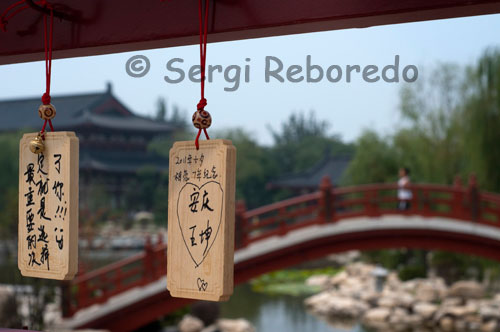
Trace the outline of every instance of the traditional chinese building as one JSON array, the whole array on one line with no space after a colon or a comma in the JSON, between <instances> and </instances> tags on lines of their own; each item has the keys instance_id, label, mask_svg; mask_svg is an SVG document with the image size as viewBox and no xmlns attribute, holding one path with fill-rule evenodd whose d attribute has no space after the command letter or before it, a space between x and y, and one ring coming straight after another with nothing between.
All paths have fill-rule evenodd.
<instances>
[{"instance_id":1,"label":"traditional chinese building","mask_svg":"<svg viewBox=\"0 0 500 332\"><path fill-rule=\"evenodd\" d=\"M113 94L111 84L108 84L106 91L98 93L58 96L52 97L52 104L57 108L57 115L53 122L56 131L75 131L80 141L80 208L85 208L88 202L90 193L89 189L92 183L98 183L105 188L110 197L113 207L120 207L124 206L123 197L124 190L128 181L135 176L138 170L146 166L159 171L168 169L168 159L148 151L147 147L152 139L160 135L171 135L176 128L167 122L155 120L135 114L118 100ZM0 123L0 132L31 131L40 131L43 122L36 113L41 102L40 97L30 98L0 101L0 111L3 119Z\"/></svg>"},{"instance_id":2,"label":"traditional chinese building","mask_svg":"<svg viewBox=\"0 0 500 332\"><path fill-rule=\"evenodd\" d=\"M267 186L270 189L287 189L295 193L300 194L316 191L319 189L321 179L325 176L329 176L331 181L334 186L338 185L352 158L348 156L333 156L330 154L326 154L324 158L317 164L302 172L282 176L268 183Z\"/></svg>"}]
</instances>

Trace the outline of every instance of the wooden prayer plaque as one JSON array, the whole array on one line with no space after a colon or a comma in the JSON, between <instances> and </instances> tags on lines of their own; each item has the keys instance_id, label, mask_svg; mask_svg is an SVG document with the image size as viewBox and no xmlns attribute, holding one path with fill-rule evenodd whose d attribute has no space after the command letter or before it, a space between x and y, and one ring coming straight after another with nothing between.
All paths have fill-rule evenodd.
<instances>
[{"instance_id":1,"label":"wooden prayer plaque","mask_svg":"<svg viewBox=\"0 0 500 332\"><path fill-rule=\"evenodd\" d=\"M226 301L233 292L235 193L235 179L236 149L229 140L209 140L200 142L200 147L197 151L193 141L176 142L170 151L169 170L168 237L167 287L172 296L215 301Z\"/></svg>"},{"instance_id":2,"label":"wooden prayer plaque","mask_svg":"<svg viewBox=\"0 0 500 332\"><path fill-rule=\"evenodd\" d=\"M66 280L72 279L77 272L78 264L78 191L79 169L79 148L78 139L73 132L47 132L43 141L43 152L39 154L33 153L30 149L30 143L37 137L38 133L25 134L20 143L19 186L19 216L18 239L18 266L23 276L51 279Z\"/></svg>"}]
</instances>

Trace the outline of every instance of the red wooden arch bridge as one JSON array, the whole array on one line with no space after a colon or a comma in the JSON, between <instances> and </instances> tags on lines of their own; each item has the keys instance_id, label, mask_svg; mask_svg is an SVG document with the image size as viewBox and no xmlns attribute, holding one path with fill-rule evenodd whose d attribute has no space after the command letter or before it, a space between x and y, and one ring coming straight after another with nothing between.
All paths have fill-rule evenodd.
<instances>
[{"instance_id":1,"label":"red wooden arch bridge","mask_svg":"<svg viewBox=\"0 0 500 332\"><path fill-rule=\"evenodd\" d=\"M406 211L397 210L396 186L391 184L378 184L350 187L332 188L329 179L324 178L318 191L252 210L246 211L243 203L238 204L236 215L236 244L234 280L236 285L264 273L318 258L333 253L356 249L364 250L402 247L440 249L475 254L500 261L500 194L478 191L473 178L466 188L457 183L453 186L422 184L412 185L413 198L410 209ZM132 331L190 303L187 299L172 298L166 288L166 245L161 243L154 247L147 245L144 252L97 270L81 275L63 287L64 327L79 328L104 328L113 331Z\"/></svg>"}]
</instances>

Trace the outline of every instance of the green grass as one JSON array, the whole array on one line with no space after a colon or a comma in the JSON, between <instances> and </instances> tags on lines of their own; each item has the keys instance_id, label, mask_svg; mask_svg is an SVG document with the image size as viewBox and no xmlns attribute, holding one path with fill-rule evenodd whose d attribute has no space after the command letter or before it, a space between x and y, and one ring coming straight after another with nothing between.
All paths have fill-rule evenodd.
<instances>
[{"instance_id":1,"label":"green grass","mask_svg":"<svg viewBox=\"0 0 500 332\"><path fill-rule=\"evenodd\" d=\"M290 295L294 296L314 294L320 291L322 289L317 286L309 286L304 283L310 277L316 275L328 275L332 276L338 273L341 269L330 267L326 268L312 269L297 269L281 270L268 273L251 280L252 289L257 292L279 295Z\"/></svg>"}]
</instances>

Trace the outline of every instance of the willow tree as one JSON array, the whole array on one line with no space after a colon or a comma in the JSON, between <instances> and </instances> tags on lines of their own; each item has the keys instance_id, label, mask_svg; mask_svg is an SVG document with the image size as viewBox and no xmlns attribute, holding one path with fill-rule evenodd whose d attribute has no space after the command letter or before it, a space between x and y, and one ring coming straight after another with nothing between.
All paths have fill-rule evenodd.
<instances>
[{"instance_id":1,"label":"willow tree","mask_svg":"<svg viewBox=\"0 0 500 332\"><path fill-rule=\"evenodd\" d=\"M412 168L414 180L448 184L452 183L454 177L464 169L465 165L463 149L463 139L461 115L463 109L464 71L461 67L451 64L440 64L426 74L425 78L414 84L407 85L401 90L400 108L403 125L394 135L393 143L400 163Z\"/></svg>"},{"instance_id":2,"label":"willow tree","mask_svg":"<svg viewBox=\"0 0 500 332\"><path fill-rule=\"evenodd\" d=\"M397 171L399 167L410 167L413 181L451 184L455 175L464 171L466 161L464 157L462 123L464 79L463 68L450 64L441 64L428 71L420 81L403 86L400 92L400 103L398 124L390 136L382 137L371 131L367 131L357 140L355 157L348 170L346 182L355 184L360 183L393 181L397 179Z\"/></svg>"},{"instance_id":3,"label":"willow tree","mask_svg":"<svg viewBox=\"0 0 500 332\"><path fill-rule=\"evenodd\" d=\"M485 189L500 192L500 50L496 49L488 49L479 60L476 66L469 68L468 73L468 96L463 115L464 122L463 123L465 135L464 139L470 171L474 171L477 175L481 185Z\"/></svg>"}]
</instances>

